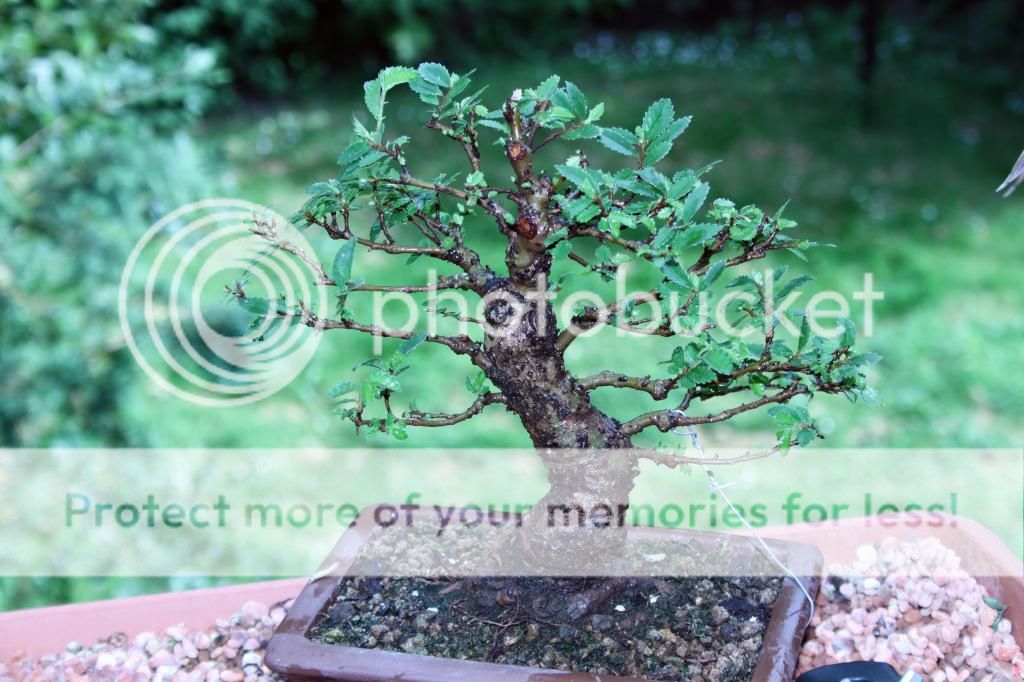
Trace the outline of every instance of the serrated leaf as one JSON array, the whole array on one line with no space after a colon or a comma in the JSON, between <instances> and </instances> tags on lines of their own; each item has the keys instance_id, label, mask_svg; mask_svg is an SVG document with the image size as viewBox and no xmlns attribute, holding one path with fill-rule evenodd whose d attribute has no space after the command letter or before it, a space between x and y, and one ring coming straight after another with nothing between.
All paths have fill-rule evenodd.
<instances>
[{"instance_id":1,"label":"serrated leaf","mask_svg":"<svg viewBox=\"0 0 1024 682\"><path fill-rule=\"evenodd\" d=\"M560 77L556 75L552 75L540 84L535 90L536 95L539 100L549 100L557 88L560 82Z\"/></svg>"},{"instance_id":2,"label":"serrated leaf","mask_svg":"<svg viewBox=\"0 0 1024 682\"><path fill-rule=\"evenodd\" d=\"M557 171L575 185L585 194L589 197L593 198L597 196L600 188L595 177L587 170L577 166L561 165L556 165Z\"/></svg>"},{"instance_id":3,"label":"serrated leaf","mask_svg":"<svg viewBox=\"0 0 1024 682\"><path fill-rule=\"evenodd\" d=\"M382 88L385 92L396 86L410 82L417 77L417 70L409 67L394 66L383 69L378 76Z\"/></svg>"},{"instance_id":4,"label":"serrated leaf","mask_svg":"<svg viewBox=\"0 0 1024 682\"><path fill-rule=\"evenodd\" d=\"M774 295L777 302L784 299L797 288L814 280L813 276L803 275L794 278L776 290Z\"/></svg>"},{"instance_id":5,"label":"serrated leaf","mask_svg":"<svg viewBox=\"0 0 1024 682\"><path fill-rule=\"evenodd\" d=\"M504 134L508 134L508 126L506 122L486 119L477 120L477 124L489 128L500 131Z\"/></svg>"},{"instance_id":6,"label":"serrated leaf","mask_svg":"<svg viewBox=\"0 0 1024 682\"><path fill-rule=\"evenodd\" d=\"M840 321L843 331L839 340L839 346L848 348L853 346L855 342L856 332L856 328L853 322L847 318L842 318Z\"/></svg>"},{"instance_id":7,"label":"serrated leaf","mask_svg":"<svg viewBox=\"0 0 1024 682\"><path fill-rule=\"evenodd\" d=\"M568 109L578 118L582 119L586 117L588 112L584 95L574 83L566 81L563 88L554 93L552 100L555 103Z\"/></svg>"},{"instance_id":8,"label":"serrated leaf","mask_svg":"<svg viewBox=\"0 0 1024 682\"><path fill-rule=\"evenodd\" d=\"M451 76L448 70L443 65L436 63L426 62L420 64L417 70L420 77L428 82L441 87L446 88L450 87L452 84Z\"/></svg>"},{"instance_id":9,"label":"serrated leaf","mask_svg":"<svg viewBox=\"0 0 1024 682\"><path fill-rule=\"evenodd\" d=\"M341 287L347 285L350 281L355 249L357 243L355 239L349 239L342 244L336 255L332 265L332 276L337 286Z\"/></svg>"},{"instance_id":10,"label":"serrated leaf","mask_svg":"<svg viewBox=\"0 0 1024 682\"><path fill-rule=\"evenodd\" d=\"M709 349L703 357L708 366L716 372L720 374L729 374L735 367L734 362L728 352L722 348L716 346Z\"/></svg>"},{"instance_id":11,"label":"serrated leaf","mask_svg":"<svg viewBox=\"0 0 1024 682\"><path fill-rule=\"evenodd\" d=\"M808 427L799 429L795 439L800 447L805 447L815 440L817 433L815 429Z\"/></svg>"},{"instance_id":12,"label":"serrated leaf","mask_svg":"<svg viewBox=\"0 0 1024 682\"><path fill-rule=\"evenodd\" d=\"M683 208L679 219L685 224L691 223L697 213L703 205L707 197L709 189L709 184L705 182L701 183L687 195L683 203Z\"/></svg>"},{"instance_id":13,"label":"serrated leaf","mask_svg":"<svg viewBox=\"0 0 1024 682\"><path fill-rule=\"evenodd\" d=\"M333 399L357 390L359 389L359 384L349 381L343 381L331 388L327 393L327 399Z\"/></svg>"},{"instance_id":14,"label":"serrated leaf","mask_svg":"<svg viewBox=\"0 0 1024 682\"><path fill-rule=\"evenodd\" d=\"M636 152L636 146L640 141L632 132L622 128L616 128L602 128L598 139L601 144L615 152L628 156L633 156Z\"/></svg>"},{"instance_id":15,"label":"serrated leaf","mask_svg":"<svg viewBox=\"0 0 1024 682\"><path fill-rule=\"evenodd\" d=\"M400 345L398 352L403 356L407 356L428 338L426 333L420 333L411 337Z\"/></svg>"},{"instance_id":16,"label":"serrated leaf","mask_svg":"<svg viewBox=\"0 0 1024 682\"><path fill-rule=\"evenodd\" d=\"M684 132L688 127L692 119L692 116L687 116L674 120L661 131L655 139L661 141L672 142Z\"/></svg>"},{"instance_id":17,"label":"serrated leaf","mask_svg":"<svg viewBox=\"0 0 1024 682\"><path fill-rule=\"evenodd\" d=\"M571 251L571 245L568 240L562 240L550 250L552 256L555 261L562 261L568 258Z\"/></svg>"},{"instance_id":18,"label":"serrated leaf","mask_svg":"<svg viewBox=\"0 0 1024 682\"><path fill-rule=\"evenodd\" d=\"M665 157L671 149L671 143L666 141L656 141L649 144L644 154L644 163L648 165L654 165Z\"/></svg>"},{"instance_id":19,"label":"serrated leaf","mask_svg":"<svg viewBox=\"0 0 1024 682\"><path fill-rule=\"evenodd\" d=\"M383 118L383 109L388 91L398 85L411 82L417 77L417 71L408 67L389 67L381 70L376 78L364 84L364 100L368 109L378 123L378 127Z\"/></svg>"},{"instance_id":20,"label":"serrated leaf","mask_svg":"<svg viewBox=\"0 0 1024 682\"><path fill-rule=\"evenodd\" d=\"M724 270L726 265L725 260L719 260L711 265L701 280L700 291L705 291L718 279Z\"/></svg>"},{"instance_id":21,"label":"serrated leaf","mask_svg":"<svg viewBox=\"0 0 1024 682\"><path fill-rule=\"evenodd\" d=\"M674 250L682 250L705 242L711 239L719 232L720 228L715 223L701 223L694 224L679 232L672 245Z\"/></svg>"},{"instance_id":22,"label":"serrated leaf","mask_svg":"<svg viewBox=\"0 0 1024 682\"><path fill-rule=\"evenodd\" d=\"M667 98L663 98L653 102L643 116L642 128L644 139L649 141L653 140L671 123L674 118L674 108L672 102Z\"/></svg>"},{"instance_id":23,"label":"serrated leaf","mask_svg":"<svg viewBox=\"0 0 1024 682\"><path fill-rule=\"evenodd\" d=\"M802 317L797 346L797 352L802 353L809 343L811 339L811 332L809 322L809 317L805 313Z\"/></svg>"},{"instance_id":24,"label":"serrated leaf","mask_svg":"<svg viewBox=\"0 0 1024 682\"><path fill-rule=\"evenodd\" d=\"M240 306L246 311L255 315L267 315L271 310L271 304L268 299L256 297L247 297L243 298L235 298Z\"/></svg>"},{"instance_id":25,"label":"serrated leaf","mask_svg":"<svg viewBox=\"0 0 1024 682\"><path fill-rule=\"evenodd\" d=\"M663 275L671 282L686 290L693 290L693 285L689 278L688 273L676 267L672 266L667 263L662 263L659 268Z\"/></svg>"},{"instance_id":26,"label":"serrated leaf","mask_svg":"<svg viewBox=\"0 0 1024 682\"><path fill-rule=\"evenodd\" d=\"M383 91L379 79L376 78L364 83L364 101L367 108L376 121L380 121L383 116Z\"/></svg>"},{"instance_id":27,"label":"serrated leaf","mask_svg":"<svg viewBox=\"0 0 1024 682\"><path fill-rule=\"evenodd\" d=\"M600 129L598 126L591 124L585 124L571 130L563 135L563 139L568 140L594 139L600 135Z\"/></svg>"},{"instance_id":28,"label":"serrated leaf","mask_svg":"<svg viewBox=\"0 0 1024 682\"><path fill-rule=\"evenodd\" d=\"M411 90L417 94L424 103L435 105L439 104L442 91L437 85L419 76L408 84Z\"/></svg>"}]
</instances>

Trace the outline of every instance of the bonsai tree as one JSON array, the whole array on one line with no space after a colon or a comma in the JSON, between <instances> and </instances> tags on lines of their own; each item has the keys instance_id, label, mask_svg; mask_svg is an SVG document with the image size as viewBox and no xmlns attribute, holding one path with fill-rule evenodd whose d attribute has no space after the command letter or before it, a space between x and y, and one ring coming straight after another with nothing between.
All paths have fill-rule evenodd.
<instances>
[{"instance_id":1,"label":"bonsai tree","mask_svg":"<svg viewBox=\"0 0 1024 682\"><path fill-rule=\"evenodd\" d=\"M360 428L405 439L408 429L446 427L478 416L490 406L501 406L517 416L550 469L551 488L534 510L556 505L593 509L598 504L624 505L634 484L637 460L645 457L667 466L734 462L806 445L820 436L805 401L817 393L844 394L854 400L865 391L863 367L876 358L854 352L854 325L844 320L835 336L812 335L808 317L774 307L807 278L783 279L785 267L764 273L744 265L781 250L800 256L813 244L790 237L795 221L721 198L708 203L707 168L670 171L658 169L691 119L678 116L668 98L653 102L635 128L602 127L603 104L590 105L576 85L552 76L533 88L513 91L496 109L485 104L484 90L470 90L470 76L452 73L437 63L424 63L417 68L389 67L363 86L370 123L354 120L354 139L340 154L338 176L311 186L309 200L292 218L296 225L323 230L341 244L330 266L278 237L272 227L258 224L255 231L308 264L319 284L337 289L338 311L330 316L295 302L281 301L262 309L271 318L303 324L321 332L346 331L404 340L395 355L370 361L369 373L361 382L343 382L330 392L340 415ZM455 289L485 300L483 319L441 311L480 331L445 334L384 326L353 314L351 299L362 292L427 293ZM395 406L408 356L421 343L441 345L477 368L479 377L466 383L475 396L464 409L442 413ZM643 448L633 446L637 434L719 423L765 407L778 427L776 444L768 452L708 461L666 444ZM670 360L634 377L611 370L578 377L566 367L565 351L601 326L634 336L638 356L645 336L680 337ZM466 166L430 177L420 174L409 137L386 135L386 98L398 86L408 86L426 106L422 125L460 147ZM568 268L605 282L626 262L653 269L655 287L603 305L583 305L560 320L551 301L563 284L552 276L553 268ZM376 251L406 259L431 259L455 272L427 281L365 283L351 275L356 250ZM595 407L590 395L601 388L644 393L665 406L621 420ZM700 303L723 286L736 294L729 325L743 319L757 335L733 339L701 316ZM542 556L552 548L543 513L530 512L519 535L529 556ZM498 230L504 245L504 264L488 263L469 243L483 230ZM620 167L603 169L592 164L583 145L602 146L622 157ZM506 183L485 176L484 166L496 158L506 165ZM539 151L551 156L562 142L566 153L548 168L539 168ZM786 341L778 331L785 322L799 331ZM235 295L249 301L240 286Z\"/></svg>"}]
</instances>

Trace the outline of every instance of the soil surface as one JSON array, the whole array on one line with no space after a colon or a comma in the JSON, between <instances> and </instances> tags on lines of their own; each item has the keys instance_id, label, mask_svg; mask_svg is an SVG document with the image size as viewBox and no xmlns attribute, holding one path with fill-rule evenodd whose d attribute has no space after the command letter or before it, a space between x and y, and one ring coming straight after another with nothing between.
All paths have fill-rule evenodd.
<instances>
[{"instance_id":1,"label":"soil surface","mask_svg":"<svg viewBox=\"0 0 1024 682\"><path fill-rule=\"evenodd\" d=\"M761 648L762 637L782 582L777 577L708 578L700 577L595 578L563 577L439 578L358 576L343 579L337 596L313 630L312 638L327 643L562 670L641 677L660 680L749 680ZM606 594L604 599L595 599L586 613L573 619L564 608L578 595Z\"/></svg>"}]
</instances>

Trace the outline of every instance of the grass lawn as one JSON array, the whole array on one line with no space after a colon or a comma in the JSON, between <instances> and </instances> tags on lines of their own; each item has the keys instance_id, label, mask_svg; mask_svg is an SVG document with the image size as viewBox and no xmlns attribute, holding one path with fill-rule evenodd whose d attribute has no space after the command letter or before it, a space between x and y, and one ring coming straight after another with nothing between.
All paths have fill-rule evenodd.
<instances>
[{"instance_id":1,"label":"grass lawn","mask_svg":"<svg viewBox=\"0 0 1024 682\"><path fill-rule=\"evenodd\" d=\"M841 398L819 398L814 410L831 422L830 446L913 447L1013 447L1023 441L1024 390L1015 371L1017 343L1024 331L1017 268L1024 251L1024 206L1020 198L1002 199L993 192L1024 138L1021 118L988 93L976 91L965 74L920 73L913 63L886 65L878 75L875 122L865 129L849 65L754 58L729 65L633 65L610 59L596 63L571 58L548 66L495 64L477 69L494 98L555 72L579 84L592 99L607 102L606 123L633 126L649 101L666 95L695 119L663 166L692 167L723 160L711 173L712 193L773 210L787 199L802 236L838 247L815 249L807 266L787 253L771 261L818 278L806 290L856 291L868 271L886 298L876 304L876 327L862 347L884 355L873 376L883 406L849 405ZM306 185L334 173L334 160L348 139L352 114L364 115L358 74L351 81L325 88L325 94L244 110L206 125L205 138L224 150L238 196L266 204L287 215L301 203ZM161 445L356 445L352 428L329 417L322 394L364 357L370 343L359 334L329 333L312 365L289 390L256 406L223 411L221 420L199 419L200 409L177 403L161 424L146 426ZM649 359L666 359L676 343L608 337L574 344L568 362L580 372L609 368L657 373ZM388 446L512 446L528 444L516 421L496 411L453 428L420 431L404 443L373 441ZM461 166L458 146L422 129L400 95L390 125L414 136L409 156L420 175ZM406 383L459 403L468 365L429 348ZM706 432L708 440L733 446L765 442L763 415ZM359 258L356 273L372 282L398 282L410 276L403 259L376 255ZM638 396L608 388L595 399L624 417L647 406ZM469 239L495 260L499 255L500 236L483 221ZM597 144L586 147L595 165L616 161ZM488 177L502 178L506 173L495 150ZM567 145L548 152L552 164L574 150ZM320 258L329 261L336 247L327 242Z\"/></svg>"}]
</instances>

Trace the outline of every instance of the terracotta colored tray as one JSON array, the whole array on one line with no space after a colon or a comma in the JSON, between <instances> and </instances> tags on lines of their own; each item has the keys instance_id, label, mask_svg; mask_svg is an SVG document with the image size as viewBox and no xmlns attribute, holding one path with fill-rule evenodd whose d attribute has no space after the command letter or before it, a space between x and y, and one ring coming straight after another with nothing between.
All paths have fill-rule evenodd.
<instances>
[{"instance_id":1,"label":"terracotta colored tray","mask_svg":"<svg viewBox=\"0 0 1024 682\"><path fill-rule=\"evenodd\" d=\"M88 645L121 631L131 636L145 631L157 632L183 622L189 628L197 629L211 626L215 620L237 612L247 601L259 601L268 605L292 598L301 591L307 581L303 579L287 579L118 599L22 610L0 613L0 661L21 653L37 656L59 652L72 640Z\"/></svg>"}]
</instances>

